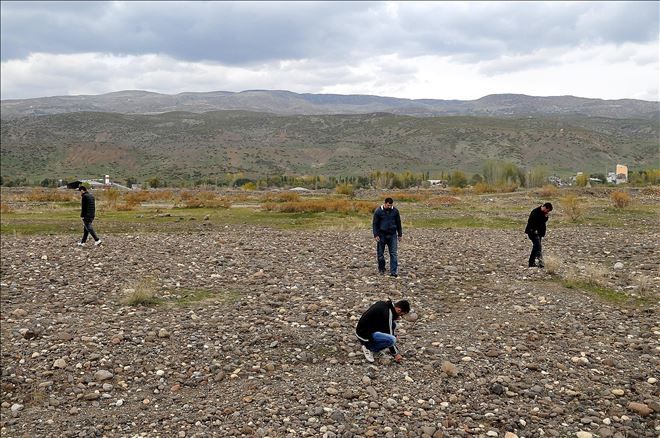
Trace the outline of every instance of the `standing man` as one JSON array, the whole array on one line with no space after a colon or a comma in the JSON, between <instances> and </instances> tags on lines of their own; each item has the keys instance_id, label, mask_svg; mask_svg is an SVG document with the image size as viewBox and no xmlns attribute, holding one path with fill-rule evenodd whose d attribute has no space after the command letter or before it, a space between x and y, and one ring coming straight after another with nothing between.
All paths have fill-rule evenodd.
<instances>
[{"instance_id":1,"label":"standing man","mask_svg":"<svg viewBox=\"0 0 660 438\"><path fill-rule=\"evenodd\" d=\"M83 222L84 228L83 236L81 242L78 243L79 246L84 246L90 233L95 242L95 246L101 245L101 241L96 234L93 228L92 223L95 217L95 198L87 189L84 185L80 185L78 189L81 193L81 217Z\"/></svg>"},{"instance_id":2,"label":"standing man","mask_svg":"<svg viewBox=\"0 0 660 438\"><path fill-rule=\"evenodd\" d=\"M394 277L398 277L398 257L397 253L398 245L402 237L402 229L399 211L393 205L393 199L389 197L384 200L384 204L377 208L374 213L372 223L373 235L377 245L377 252L378 268L381 275L385 274L385 268L386 264L384 254L385 246L387 246L390 258L390 276Z\"/></svg>"},{"instance_id":3,"label":"standing man","mask_svg":"<svg viewBox=\"0 0 660 438\"><path fill-rule=\"evenodd\" d=\"M543 268L544 266L542 255L542 245L541 241L546 233L546 223L548 220L548 216L553 207L551 203L548 202L532 210L529 216L525 231L533 245L528 264L529 267L536 267ZM535 262L538 258L538 264Z\"/></svg>"},{"instance_id":4,"label":"standing man","mask_svg":"<svg viewBox=\"0 0 660 438\"><path fill-rule=\"evenodd\" d=\"M379 301L373 304L361 317L356 328L356 335L362 345L362 351L367 361L372 362L374 361L373 353L388 348L393 356L395 361L399 362L403 359L395 345L397 340L395 336L396 320L410 312L410 303L406 300L401 300L393 304L391 300L386 301Z\"/></svg>"}]
</instances>

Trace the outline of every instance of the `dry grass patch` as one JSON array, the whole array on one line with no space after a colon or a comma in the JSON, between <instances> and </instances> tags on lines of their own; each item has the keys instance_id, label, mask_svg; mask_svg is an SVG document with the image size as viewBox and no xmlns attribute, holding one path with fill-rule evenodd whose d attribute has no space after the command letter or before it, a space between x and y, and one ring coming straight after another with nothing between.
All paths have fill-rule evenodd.
<instances>
[{"instance_id":1,"label":"dry grass patch","mask_svg":"<svg viewBox=\"0 0 660 438\"><path fill-rule=\"evenodd\" d=\"M294 202L276 203L266 203L262 204L261 208L267 211L271 211L285 213L313 213L328 212L351 213L370 214L375 210L376 206L372 202L364 201L353 201L341 199L329 199L325 200L307 200Z\"/></svg>"},{"instance_id":2,"label":"dry grass patch","mask_svg":"<svg viewBox=\"0 0 660 438\"><path fill-rule=\"evenodd\" d=\"M262 201L267 202L297 202L301 200L300 194L293 192L283 192L285 193L267 194Z\"/></svg>"},{"instance_id":3,"label":"dry grass patch","mask_svg":"<svg viewBox=\"0 0 660 438\"><path fill-rule=\"evenodd\" d=\"M544 268L547 273L553 275L557 273L561 267L561 258L551 254L543 257L544 264Z\"/></svg>"},{"instance_id":4,"label":"dry grass patch","mask_svg":"<svg viewBox=\"0 0 660 438\"><path fill-rule=\"evenodd\" d=\"M29 192L25 195L26 201L37 202L65 202L75 200L74 195L72 192L55 189L44 189L34 188Z\"/></svg>"},{"instance_id":5,"label":"dry grass patch","mask_svg":"<svg viewBox=\"0 0 660 438\"><path fill-rule=\"evenodd\" d=\"M610 196L615 207L618 208L624 208L632 204L632 199L629 193L621 191L613 191Z\"/></svg>"},{"instance_id":6,"label":"dry grass patch","mask_svg":"<svg viewBox=\"0 0 660 438\"><path fill-rule=\"evenodd\" d=\"M124 289L124 297L120 300L121 304L131 306L147 306L159 304L161 300L156 297L155 294L157 287L154 279L148 277L139 280L130 285L131 287Z\"/></svg>"},{"instance_id":7,"label":"dry grass patch","mask_svg":"<svg viewBox=\"0 0 660 438\"><path fill-rule=\"evenodd\" d=\"M431 198L426 201L426 205L429 207L434 208L445 206L449 206L457 204L461 202L459 198L451 196L438 196Z\"/></svg>"},{"instance_id":8,"label":"dry grass patch","mask_svg":"<svg viewBox=\"0 0 660 438\"><path fill-rule=\"evenodd\" d=\"M544 186L538 191L539 196L543 198L552 198L556 197L559 191L557 187L555 185L549 184Z\"/></svg>"},{"instance_id":9,"label":"dry grass patch","mask_svg":"<svg viewBox=\"0 0 660 438\"><path fill-rule=\"evenodd\" d=\"M560 199L560 205L562 209L564 214L566 214L572 222L576 222L583 218L584 213L584 209L583 202L578 197L573 194L568 194Z\"/></svg>"},{"instance_id":10,"label":"dry grass patch","mask_svg":"<svg viewBox=\"0 0 660 438\"><path fill-rule=\"evenodd\" d=\"M0 213L5 214L14 212L13 211L13 210L9 205L4 203L0 203Z\"/></svg>"}]
</instances>

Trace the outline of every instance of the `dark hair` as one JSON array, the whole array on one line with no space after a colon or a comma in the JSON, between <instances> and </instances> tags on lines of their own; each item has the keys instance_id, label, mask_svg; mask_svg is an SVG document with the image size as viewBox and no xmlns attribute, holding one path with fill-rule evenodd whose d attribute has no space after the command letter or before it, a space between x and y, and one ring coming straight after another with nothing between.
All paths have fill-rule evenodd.
<instances>
[{"instance_id":1,"label":"dark hair","mask_svg":"<svg viewBox=\"0 0 660 438\"><path fill-rule=\"evenodd\" d=\"M547 210L552 211L553 209L553 207L551 203L549 202L547 202L544 204L543 205Z\"/></svg>"},{"instance_id":2,"label":"dark hair","mask_svg":"<svg viewBox=\"0 0 660 438\"><path fill-rule=\"evenodd\" d=\"M387 197L389 198L385 198L384 203L387 204L393 204L394 201L393 200L391 197Z\"/></svg>"},{"instance_id":3,"label":"dark hair","mask_svg":"<svg viewBox=\"0 0 660 438\"><path fill-rule=\"evenodd\" d=\"M402 312L407 313L411 312L410 311L410 303L406 300L399 300L401 301L397 301L394 306L399 308Z\"/></svg>"},{"instance_id":4,"label":"dark hair","mask_svg":"<svg viewBox=\"0 0 660 438\"><path fill-rule=\"evenodd\" d=\"M79 191L85 191L85 192L87 191L87 187L83 185L80 185L78 188Z\"/></svg>"}]
</instances>

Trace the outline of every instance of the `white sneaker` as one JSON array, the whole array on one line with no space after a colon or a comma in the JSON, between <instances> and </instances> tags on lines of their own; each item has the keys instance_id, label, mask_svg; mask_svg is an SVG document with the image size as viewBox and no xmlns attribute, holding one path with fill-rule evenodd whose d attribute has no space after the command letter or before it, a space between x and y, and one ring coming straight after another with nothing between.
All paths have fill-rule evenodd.
<instances>
[{"instance_id":1,"label":"white sneaker","mask_svg":"<svg viewBox=\"0 0 660 438\"><path fill-rule=\"evenodd\" d=\"M366 346L362 345L362 351L364 355L366 360L369 362L374 362L374 358L373 354Z\"/></svg>"},{"instance_id":2,"label":"white sneaker","mask_svg":"<svg viewBox=\"0 0 660 438\"><path fill-rule=\"evenodd\" d=\"M82 247L85 246L85 243L81 242L78 242L77 245Z\"/></svg>"},{"instance_id":3,"label":"white sneaker","mask_svg":"<svg viewBox=\"0 0 660 438\"><path fill-rule=\"evenodd\" d=\"M95 241L94 245L97 246L101 244L102 242L100 239L96 241Z\"/></svg>"}]
</instances>

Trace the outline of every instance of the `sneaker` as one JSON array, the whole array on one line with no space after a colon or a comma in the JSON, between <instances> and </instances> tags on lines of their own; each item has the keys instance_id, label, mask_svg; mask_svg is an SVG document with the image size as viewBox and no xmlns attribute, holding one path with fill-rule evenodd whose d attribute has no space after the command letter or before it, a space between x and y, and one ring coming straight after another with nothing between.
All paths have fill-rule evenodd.
<instances>
[{"instance_id":1,"label":"sneaker","mask_svg":"<svg viewBox=\"0 0 660 438\"><path fill-rule=\"evenodd\" d=\"M395 273L391 273L390 276L394 278L397 278L398 276L399 275Z\"/></svg>"},{"instance_id":2,"label":"sneaker","mask_svg":"<svg viewBox=\"0 0 660 438\"><path fill-rule=\"evenodd\" d=\"M100 239L96 241L95 241L94 245L97 246L101 244L102 242Z\"/></svg>"},{"instance_id":3,"label":"sneaker","mask_svg":"<svg viewBox=\"0 0 660 438\"><path fill-rule=\"evenodd\" d=\"M369 362L374 362L374 358L373 354L366 346L362 345L362 351L364 355L366 360Z\"/></svg>"},{"instance_id":4,"label":"sneaker","mask_svg":"<svg viewBox=\"0 0 660 438\"><path fill-rule=\"evenodd\" d=\"M82 247L85 246L85 243L81 242L78 242L77 245Z\"/></svg>"}]
</instances>

